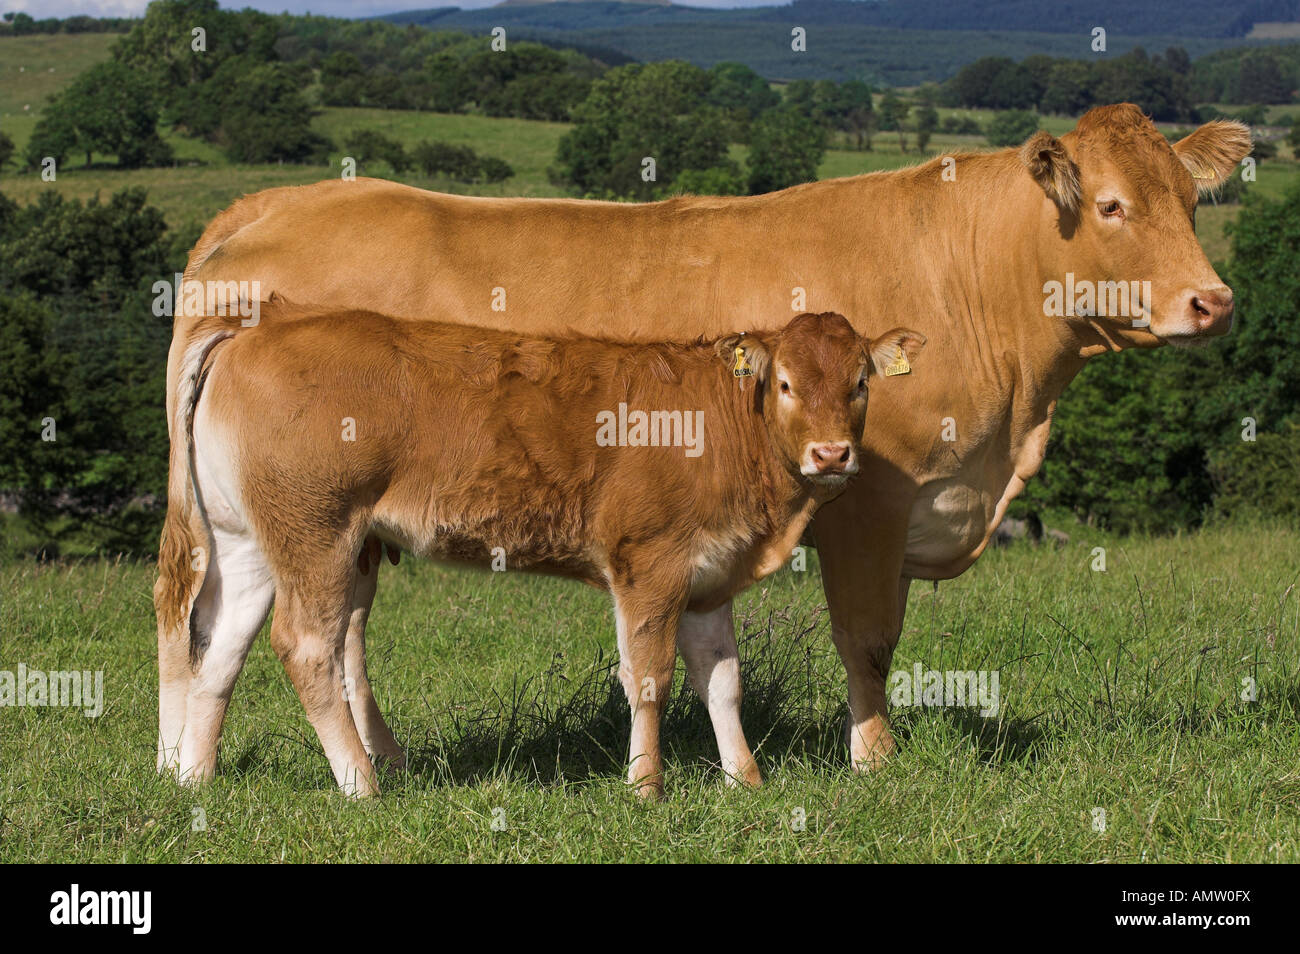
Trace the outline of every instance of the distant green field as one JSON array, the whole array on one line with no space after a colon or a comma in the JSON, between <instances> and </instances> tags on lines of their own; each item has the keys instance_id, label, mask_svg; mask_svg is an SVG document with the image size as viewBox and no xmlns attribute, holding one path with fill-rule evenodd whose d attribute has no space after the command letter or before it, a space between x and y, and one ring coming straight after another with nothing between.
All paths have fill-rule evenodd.
<instances>
[{"instance_id":1,"label":"distant green field","mask_svg":"<svg viewBox=\"0 0 1300 954\"><path fill-rule=\"evenodd\" d=\"M173 134L166 137L177 157L176 168L118 171L98 156L90 169L74 158L60 173L56 185L44 183L36 175L0 173L0 192L25 203L51 187L70 197L107 196L126 186L143 186L174 228L197 230L241 195L272 187L307 184L338 175L345 137L355 129L377 129L409 145L427 137L471 146L481 153L505 159L515 170L516 176L498 185L469 186L441 177L428 178L414 171L396 175L384 163L360 171L429 189L464 194L547 197L566 194L547 174L568 124L380 109L324 108L313 118L313 126L337 144L331 165L233 165L213 145ZM24 149L44 99L86 67L108 56L112 35L58 35L0 39L0 126ZM900 152L897 133L876 132L871 152L855 151L845 134L834 135L818 173L821 179L899 168L943 153L989 149L983 136L935 134L924 156L916 152L914 134L908 133L909 152ZM1237 217L1240 205L1217 206L1207 198L1198 214L1197 232L1212 261L1225 261L1230 251L1225 227ZM1300 173L1289 148L1283 145L1280 158L1259 165L1257 191L1270 196L1280 195ZM1058 136L1072 129L1075 119L1049 115L1041 119L1042 127ZM993 111L940 108L940 118L959 114L986 125ZM1296 107L1271 107L1269 121L1300 113ZM747 149L732 146L731 157L743 164ZM1231 112L1241 108L1218 103L1219 110Z\"/></svg>"},{"instance_id":2,"label":"distant green field","mask_svg":"<svg viewBox=\"0 0 1300 954\"><path fill-rule=\"evenodd\" d=\"M234 696L217 781L198 791L155 776L156 684L150 566L128 563L0 566L0 669L103 670L105 709L98 719L68 709L0 708L0 861L705 861L1300 862L1300 694L1300 531L1242 526L1161 539L1109 538L1079 528L1067 547L993 549L966 575L938 587L915 583L894 670L997 670L1001 707L988 719L967 708L895 708L900 754L891 766L864 778L849 772L843 739L845 677L830 642L815 559L804 573L783 570L739 599L745 679L744 725L767 781L757 793L724 788L705 711L679 678L666 726L667 801L639 805L622 782L628 715L613 670L613 621L603 593L560 580L456 570L408 560L384 572L370 630L370 671L381 707L411 756L410 771L389 782L380 801L352 804L337 794L315 735L265 638L258 641ZM1093 572L1094 545L1107 548L1107 571ZM507 830L490 828L499 809ZM791 830L801 810L807 830Z\"/></svg>"},{"instance_id":3,"label":"distant green field","mask_svg":"<svg viewBox=\"0 0 1300 954\"><path fill-rule=\"evenodd\" d=\"M48 96L58 91L84 69L108 57L109 46L119 37L112 34L62 34L0 38L0 127L21 147L26 144L38 113Z\"/></svg>"}]
</instances>

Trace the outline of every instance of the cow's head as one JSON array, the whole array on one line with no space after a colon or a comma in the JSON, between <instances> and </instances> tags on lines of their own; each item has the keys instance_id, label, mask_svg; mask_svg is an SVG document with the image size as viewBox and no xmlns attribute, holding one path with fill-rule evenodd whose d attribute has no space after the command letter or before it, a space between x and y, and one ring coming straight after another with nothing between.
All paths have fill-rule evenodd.
<instances>
[{"instance_id":1,"label":"cow's head","mask_svg":"<svg viewBox=\"0 0 1300 954\"><path fill-rule=\"evenodd\" d=\"M870 381L885 374L886 369L915 359L926 342L923 334L898 327L872 340L858 335L846 318L836 313L802 314L794 318L780 332L761 335L745 334L724 339L717 344L718 354L735 370L746 372L741 379L754 381L755 399L763 416L770 439L786 470L821 493L837 493L859 469L857 441L863 432Z\"/></svg>"},{"instance_id":2,"label":"cow's head","mask_svg":"<svg viewBox=\"0 0 1300 954\"><path fill-rule=\"evenodd\" d=\"M1139 294L1121 314L1080 315L1071 319L1089 323L1111 346L1185 343L1226 333L1232 325L1233 296L1205 257L1193 231L1197 198L1221 185L1252 148L1248 127L1236 122L1210 121L1171 146L1137 106L1125 104L1095 108L1083 116L1073 131L1058 139L1040 130L1020 148L1020 158L1031 177L1055 207L1047 217L1054 236L1044 237L1043 278L1065 282L1069 272L1075 282L1116 283L1098 291L1114 309L1122 284Z\"/></svg>"}]
</instances>

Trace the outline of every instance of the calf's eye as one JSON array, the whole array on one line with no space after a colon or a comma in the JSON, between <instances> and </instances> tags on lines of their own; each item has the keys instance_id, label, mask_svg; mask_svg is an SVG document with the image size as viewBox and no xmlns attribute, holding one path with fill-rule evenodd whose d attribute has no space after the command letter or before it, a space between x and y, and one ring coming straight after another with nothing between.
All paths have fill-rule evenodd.
<instances>
[{"instance_id":1,"label":"calf's eye","mask_svg":"<svg viewBox=\"0 0 1300 954\"><path fill-rule=\"evenodd\" d=\"M1123 209L1121 203L1116 200L1111 200L1097 203L1098 209L1101 215L1105 217L1110 217L1122 215Z\"/></svg>"},{"instance_id":2,"label":"calf's eye","mask_svg":"<svg viewBox=\"0 0 1300 954\"><path fill-rule=\"evenodd\" d=\"M781 380L780 383L780 387L781 393L786 394L790 394L790 387L787 381Z\"/></svg>"}]
</instances>

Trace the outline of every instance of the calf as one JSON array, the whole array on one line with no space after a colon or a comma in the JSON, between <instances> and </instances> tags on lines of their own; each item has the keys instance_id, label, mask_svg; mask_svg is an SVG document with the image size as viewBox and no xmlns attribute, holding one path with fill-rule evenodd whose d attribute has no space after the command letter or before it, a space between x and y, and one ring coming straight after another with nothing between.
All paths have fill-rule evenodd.
<instances>
[{"instance_id":1,"label":"calf","mask_svg":"<svg viewBox=\"0 0 1300 954\"><path fill-rule=\"evenodd\" d=\"M841 491L856 472L871 376L904 369L925 342L918 333L898 328L868 342L840 314L800 314L780 332L682 344L618 342L582 336L526 337L479 328L351 312L325 313L271 302L254 328L224 317L201 321L188 341L177 405L177 432L186 435L193 507L210 540L205 577L191 612L193 674L178 759L181 778L200 780L214 772L219 735L234 681L274 599L271 637L345 793L376 794L376 776L343 687L357 676L344 652L358 558L369 534L422 556L573 577L609 590L616 610L621 679L632 709L629 780L643 795L662 793L659 717L671 687L680 614L723 608L735 593L777 569L789 556L817 507ZM713 721L728 778L757 785L761 778L740 726L738 660L719 651L716 660L688 667Z\"/></svg>"}]
</instances>

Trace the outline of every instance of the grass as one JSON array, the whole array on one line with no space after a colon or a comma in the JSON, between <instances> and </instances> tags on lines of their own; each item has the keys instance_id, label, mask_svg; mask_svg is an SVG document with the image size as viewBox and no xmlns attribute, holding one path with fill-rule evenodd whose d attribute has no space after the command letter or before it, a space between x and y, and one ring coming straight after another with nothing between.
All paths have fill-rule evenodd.
<instances>
[{"instance_id":1,"label":"grass","mask_svg":"<svg viewBox=\"0 0 1300 954\"><path fill-rule=\"evenodd\" d=\"M135 563L10 564L0 569L0 668L104 669L106 706L97 720L70 709L6 708L0 712L0 861L952 861L1191 862L1300 861L1300 687L1299 529L1223 526L1180 537L1118 540L1080 529L1064 549L1019 546L990 552L967 575L938 587L916 583L894 668L998 670L1002 705L996 719L963 709L897 709L900 756L882 772L858 777L845 766L843 674L830 644L815 560L805 574L784 570L739 600L746 688L744 722L768 782L756 793L723 786L706 714L679 680L666 726L668 799L660 805L639 805L621 782L628 718L613 672L611 615L602 594L561 580L463 571L407 561L386 573L370 630L371 673L383 710L411 754L411 767L374 802L352 803L339 796L301 706L263 637L240 680L227 726L218 779L201 791L180 788L153 773L156 689L149 566ZM1090 570L1096 545L1107 547L1107 572ZM1256 703L1240 699L1247 676L1259 686ZM1105 832L1092 828L1096 808L1105 809ZM806 831L790 828L798 809L806 814Z\"/></svg>"}]
</instances>

